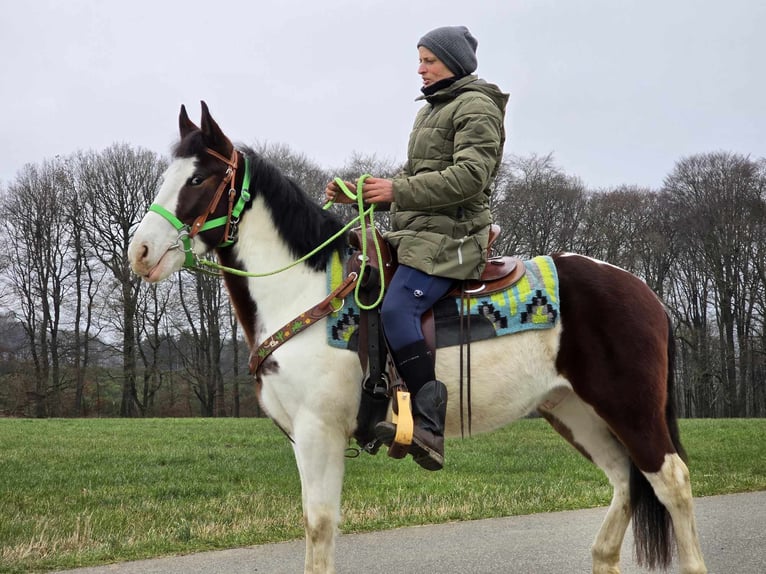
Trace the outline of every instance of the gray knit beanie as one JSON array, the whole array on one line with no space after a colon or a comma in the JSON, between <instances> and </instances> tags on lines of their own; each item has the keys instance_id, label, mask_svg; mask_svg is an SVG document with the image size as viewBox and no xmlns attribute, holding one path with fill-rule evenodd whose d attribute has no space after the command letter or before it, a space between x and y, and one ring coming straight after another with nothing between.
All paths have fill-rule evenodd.
<instances>
[{"instance_id":1,"label":"gray knit beanie","mask_svg":"<svg viewBox=\"0 0 766 574\"><path fill-rule=\"evenodd\" d=\"M417 47L423 46L428 49L447 66L447 68L458 76L463 76L473 73L477 67L476 51L478 42L465 26L445 26L433 30L424 35L419 41Z\"/></svg>"}]
</instances>

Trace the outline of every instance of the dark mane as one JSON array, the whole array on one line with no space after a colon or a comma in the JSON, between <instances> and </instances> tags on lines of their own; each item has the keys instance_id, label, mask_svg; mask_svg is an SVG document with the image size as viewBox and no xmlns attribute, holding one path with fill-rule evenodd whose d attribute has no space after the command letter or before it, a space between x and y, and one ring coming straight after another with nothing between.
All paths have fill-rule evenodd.
<instances>
[{"instance_id":1,"label":"dark mane","mask_svg":"<svg viewBox=\"0 0 766 574\"><path fill-rule=\"evenodd\" d=\"M339 218L328 211L323 210L293 179L285 175L274 165L248 147L239 147L240 151L249 157L252 172L251 193L260 195L265 201L280 236L295 257L302 257L326 241L341 229L343 225ZM342 250L346 245L345 234L333 241L330 246L310 258L307 262L316 271L324 270L333 252Z\"/></svg>"},{"instance_id":2,"label":"dark mane","mask_svg":"<svg viewBox=\"0 0 766 574\"><path fill-rule=\"evenodd\" d=\"M247 146L238 146L239 151L249 158L251 167L251 180L250 191L254 198L259 195L264 199L280 236L296 259L305 255L326 241L341 229L343 225L340 219L328 211L323 210L296 181L282 173L277 167ZM173 156L177 158L190 157L207 158L206 150L207 146L202 131L196 130L183 137L173 148ZM344 235L334 240L327 248L308 259L307 264L313 269L319 271L324 270L333 252L342 250L346 245L346 239ZM238 186L240 184L244 171L238 173Z\"/></svg>"}]
</instances>

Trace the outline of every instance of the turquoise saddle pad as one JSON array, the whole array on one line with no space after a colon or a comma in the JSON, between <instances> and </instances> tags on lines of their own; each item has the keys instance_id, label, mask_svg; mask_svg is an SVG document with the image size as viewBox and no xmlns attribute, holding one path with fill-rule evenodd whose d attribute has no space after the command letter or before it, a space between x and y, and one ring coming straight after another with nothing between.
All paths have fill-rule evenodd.
<instances>
[{"instance_id":1,"label":"turquoise saddle pad","mask_svg":"<svg viewBox=\"0 0 766 574\"><path fill-rule=\"evenodd\" d=\"M470 315L470 340L474 341L536 329L546 329L555 326L559 318L559 288L556 268L550 256L539 256L523 262L527 271L523 278L508 289L489 295L470 297L467 304L463 302L463 311ZM346 299L343 308L328 317L327 326L328 345L339 348L357 350L358 327L360 320L360 310L351 293ZM434 307L437 349L460 344L460 321L461 298L448 297L439 301ZM345 264L337 254L328 266L328 292L343 280Z\"/></svg>"}]
</instances>

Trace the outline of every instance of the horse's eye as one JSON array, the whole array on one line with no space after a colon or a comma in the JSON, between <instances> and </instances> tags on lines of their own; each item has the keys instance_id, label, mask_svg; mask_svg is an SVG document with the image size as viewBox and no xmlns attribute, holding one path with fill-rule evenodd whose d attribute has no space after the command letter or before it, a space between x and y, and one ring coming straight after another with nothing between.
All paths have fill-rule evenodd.
<instances>
[{"instance_id":1,"label":"horse's eye","mask_svg":"<svg viewBox=\"0 0 766 574\"><path fill-rule=\"evenodd\" d=\"M188 185L197 186L201 185L204 181L204 177L200 175L196 175L189 179Z\"/></svg>"}]
</instances>

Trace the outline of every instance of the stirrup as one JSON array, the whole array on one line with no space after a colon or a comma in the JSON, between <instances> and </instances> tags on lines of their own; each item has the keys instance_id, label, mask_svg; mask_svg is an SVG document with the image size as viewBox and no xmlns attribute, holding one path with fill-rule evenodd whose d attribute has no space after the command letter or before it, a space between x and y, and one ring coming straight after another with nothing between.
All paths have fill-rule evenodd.
<instances>
[{"instance_id":1,"label":"stirrup","mask_svg":"<svg viewBox=\"0 0 766 574\"><path fill-rule=\"evenodd\" d=\"M396 434L388 450L388 455L393 458L400 459L406 456L412 443L414 428L412 413L410 392L397 390L395 395L397 408L393 411L392 420L396 427Z\"/></svg>"}]
</instances>

